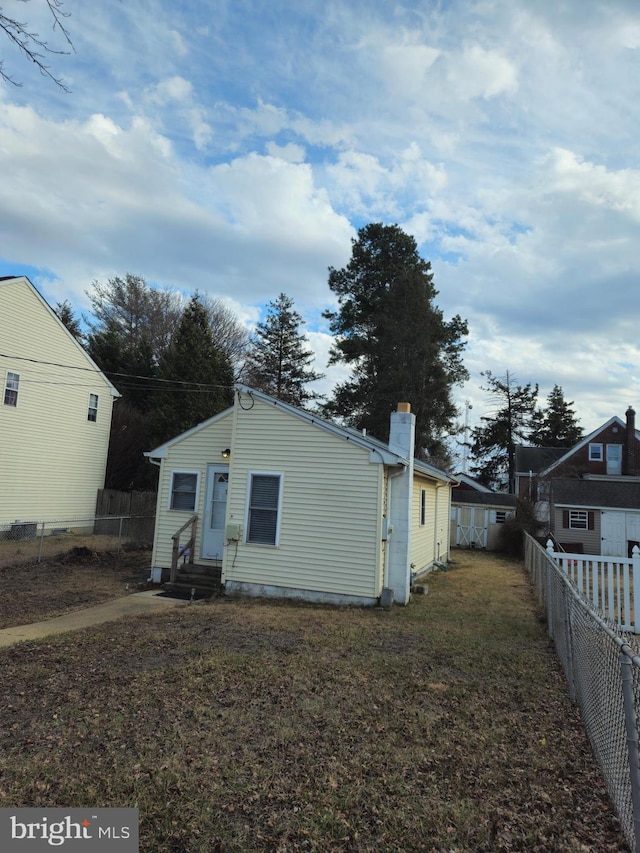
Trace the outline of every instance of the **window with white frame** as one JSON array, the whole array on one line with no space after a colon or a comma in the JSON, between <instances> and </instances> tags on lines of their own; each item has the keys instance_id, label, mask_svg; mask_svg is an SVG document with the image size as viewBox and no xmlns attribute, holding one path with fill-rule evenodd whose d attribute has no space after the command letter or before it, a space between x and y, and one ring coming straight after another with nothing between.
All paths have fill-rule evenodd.
<instances>
[{"instance_id":1,"label":"window with white frame","mask_svg":"<svg viewBox=\"0 0 640 853\"><path fill-rule=\"evenodd\" d=\"M420 493L420 525L423 526L426 524L426 490L421 488Z\"/></svg>"},{"instance_id":2,"label":"window with white frame","mask_svg":"<svg viewBox=\"0 0 640 853\"><path fill-rule=\"evenodd\" d=\"M506 511L500 511L496 510L495 515L495 523L500 524L501 524L505 523L507 515Z\"/></svg>"},{"instance_id":3,"label":"window with white frame","mask_svg":"<svg viewBox=\"0 0 640 853\"><path fill-rule=\"evenodd\" d=\"M4 405L16 407L17 406L20 376L14 372L8 371L6 377L4 396Z\"/></svg>"},{"instance_id":4,"label":"window with white frame","mask_svg":"<svg viewBox=\"0 0 640 853\"><path fill-rule=\"evenodd\" d=\"M172 474L170 500L170 509L173 510L195 512L198 484L198 472L173 471Z\"/></svg>"},{"instance_id":5,"label":"window with white frame","mask_svg":"<svg viewBox=\"0 0 640 853\"><path fill-rule=\"evenodd\" d=\"M277 545L278 541L279 528L282 474L251 473L247 513L246 538L247 543L258 544Z\"/></svg>"},{"instance_id":6,"label":"window with white frame","mask_svg":"<svg viewBox=\"0 0 640 853\"><path fill-rule=\"evenodd\" d=\"M99 398L97 394L89 393L89 400L87 420L91 422L96 422L98 414L98 406Z\"/></svg>"},{"instance_id":7,"label":"window with white frame","mask_svg":"<svg viewBox=\"0 0 640 853\"><path fill-rule=\"evenodd\" d=\"M603 443L590 443L589 446L589 461L603 461Z\"/></svg>"},{"instance_id":8,"label":"window with white frame","mask_svg":"<svg viewBox=\"0 0 640 853\"><path fill-rule=\"evenodd\" d=\"M579 510L569 510L569 529L588 530L588 512Z\"/></svg>"}]
</instances>

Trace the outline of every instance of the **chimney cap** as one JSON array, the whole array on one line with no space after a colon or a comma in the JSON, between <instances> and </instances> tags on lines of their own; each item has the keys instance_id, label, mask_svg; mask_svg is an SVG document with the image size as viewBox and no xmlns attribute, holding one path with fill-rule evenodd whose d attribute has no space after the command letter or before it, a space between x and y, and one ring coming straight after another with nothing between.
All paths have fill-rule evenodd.
<instances>
[{"instance_id":1,"label":"chimney cap","mask_svg":"<svg viewBox=\"0 0 640 853\"><path fill-rule=\"evenodd\" d=\"M399 402L397 405L397 412L402 413L410 413L411 411L411 404L407 402Z\"/></svg>"}]
</instances>

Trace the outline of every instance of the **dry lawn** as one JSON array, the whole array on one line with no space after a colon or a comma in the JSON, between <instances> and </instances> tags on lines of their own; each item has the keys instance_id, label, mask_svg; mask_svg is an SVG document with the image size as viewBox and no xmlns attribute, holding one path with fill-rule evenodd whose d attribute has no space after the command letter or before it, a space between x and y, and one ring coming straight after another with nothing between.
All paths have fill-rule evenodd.
<instances>
[{"instance_id":1,"label":"dry lawn","mask_svg":"<svg viewBox=\"0 0 640 853\"><path fill-rule=\"evenodd\" d=\"M136 591L137 585L148 578L152 555L146 550L129 550L115 551L95 550L96 541L88 537L86 541L92 546L76 545L70 549L61 551L52 558L43 562L20 561L11 566L8 561L0 565L0 629L38 621L83 608Z\"/></svg>"},{"instance_id":2,"label":"dry lawn","mask_svg":"<svg viewBox=\"0 0 640 853\"><path fill-rule=\"evenodd\" d=\"M557 660L533 607L529 585L521 566L484 555L459 553L456 566L429 579L430 593L390 612L218 599L38 643L24 644L0 651L4 695L0 710L0 806L138 806L141 817L141 850L150 853L251 853L255 851L310 851L471 853L475 851L543 851L547 853L617 853L626 849L575 709L569 703Z\"/></svg>"}]
</instances>

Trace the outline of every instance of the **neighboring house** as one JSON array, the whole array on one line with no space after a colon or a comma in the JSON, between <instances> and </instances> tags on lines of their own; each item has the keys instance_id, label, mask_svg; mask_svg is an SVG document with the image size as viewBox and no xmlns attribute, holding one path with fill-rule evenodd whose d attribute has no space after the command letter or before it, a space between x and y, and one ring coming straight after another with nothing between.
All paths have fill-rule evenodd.
<instances>
[{"instance_id":1,"label":"neighboring house","mask_svg":"<svg viewBox=\"0 0 640 853\"><path fill-rule=\"evenodd\" d=\"M545 499L545 486L540 487L540 473L551 466L567 453L568 448L542 447L533 447L518 445L515 449L515 495L522 500L527 500L534 504ZM548 519L548 506L545 514ZM541 511L544 515L544 510L541 506Z\"/></svg>"},{"instance_id":2,"label":"neighboring house","mask_svg":"<svg viewBox=\"0 0 640 853\"><path fill-rule=\"evenodd\" d=\"M452 546L464 548L479 548L492 550L498 547L501 528L505 521L516 512L516 495L495 492L481 484L476 480L464 474L456 474L455 477L458 482L452 489L452 497L450 538Z\"/></svg>"},{"instance_id":3,"label":"neighboring house","mask_svg":"<svg viewBox=\"0 0 640 853\"><path fill-rule=\"evenodd\" d=\"M53 520L68 521L93 518L97 492L104 484L113 399L119 394L55 314L30 281L22 277L0 277L0 472L0 530L16 536L33 534L35 521Z\"/></svg>"},{"instance_id":4,"label":"neighboring house","mask_svg":"<svg viewBox=\"0 0 640 853\"><path fill-rule=\"evenodd\" d=\"M635 412L631 407L627 410L625 422L618 417L612 418L539 472L538 477L538 517L544 521L564 550L610 556L625 556L640 538L640 435L635 425Z\"/></svg>"},{"instance_id":5,"label":"neighboring house","mask_svg":"<svg viewBox=\"0 0 640 853\"><path fill-rule=\"evenodd\" d=\"M144 455L161 465L151 572L167 576L172 560L172 535L196 513L198 521L194 558L199 565L220 566L226 594L292 596L315 601L375 605L381 598L407 604L413 577L449 557L449 519L452 476L414 458L415 417L405 403L392 416L388 446L359 432L339 426L240 384L232 407Z\"/></svg>"}]
</instances>

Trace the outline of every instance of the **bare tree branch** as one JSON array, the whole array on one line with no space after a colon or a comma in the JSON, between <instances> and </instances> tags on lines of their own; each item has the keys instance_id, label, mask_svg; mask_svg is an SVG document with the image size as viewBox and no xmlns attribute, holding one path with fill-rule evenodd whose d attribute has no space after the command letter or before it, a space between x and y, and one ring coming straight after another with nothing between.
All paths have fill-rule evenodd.
<instances>
[{"instance_id":1,"label":"bare tree branch","mask_svg":"<svg viewBox=\"0 0 640 853\"><path fill-rule=\"evenodd\" d=\"M5 15L0 5L0 29L25 57L36 65L42 75L47 77L66 93L71 92L60 78L56 77L45 62L46 54L53 54L61 55L70 53L74 48L69 32L65 24L65 19L71 14L63 9L63 0L45 0L53 21L52 29L62 34L70 50L60 50L53 48L37 33L32 30L27 23ZM4 60L0 60L0 79L17 86L22 86L5 69ZM25 3L31 0L19 0Z\"/></svg>"}]
</instances>

